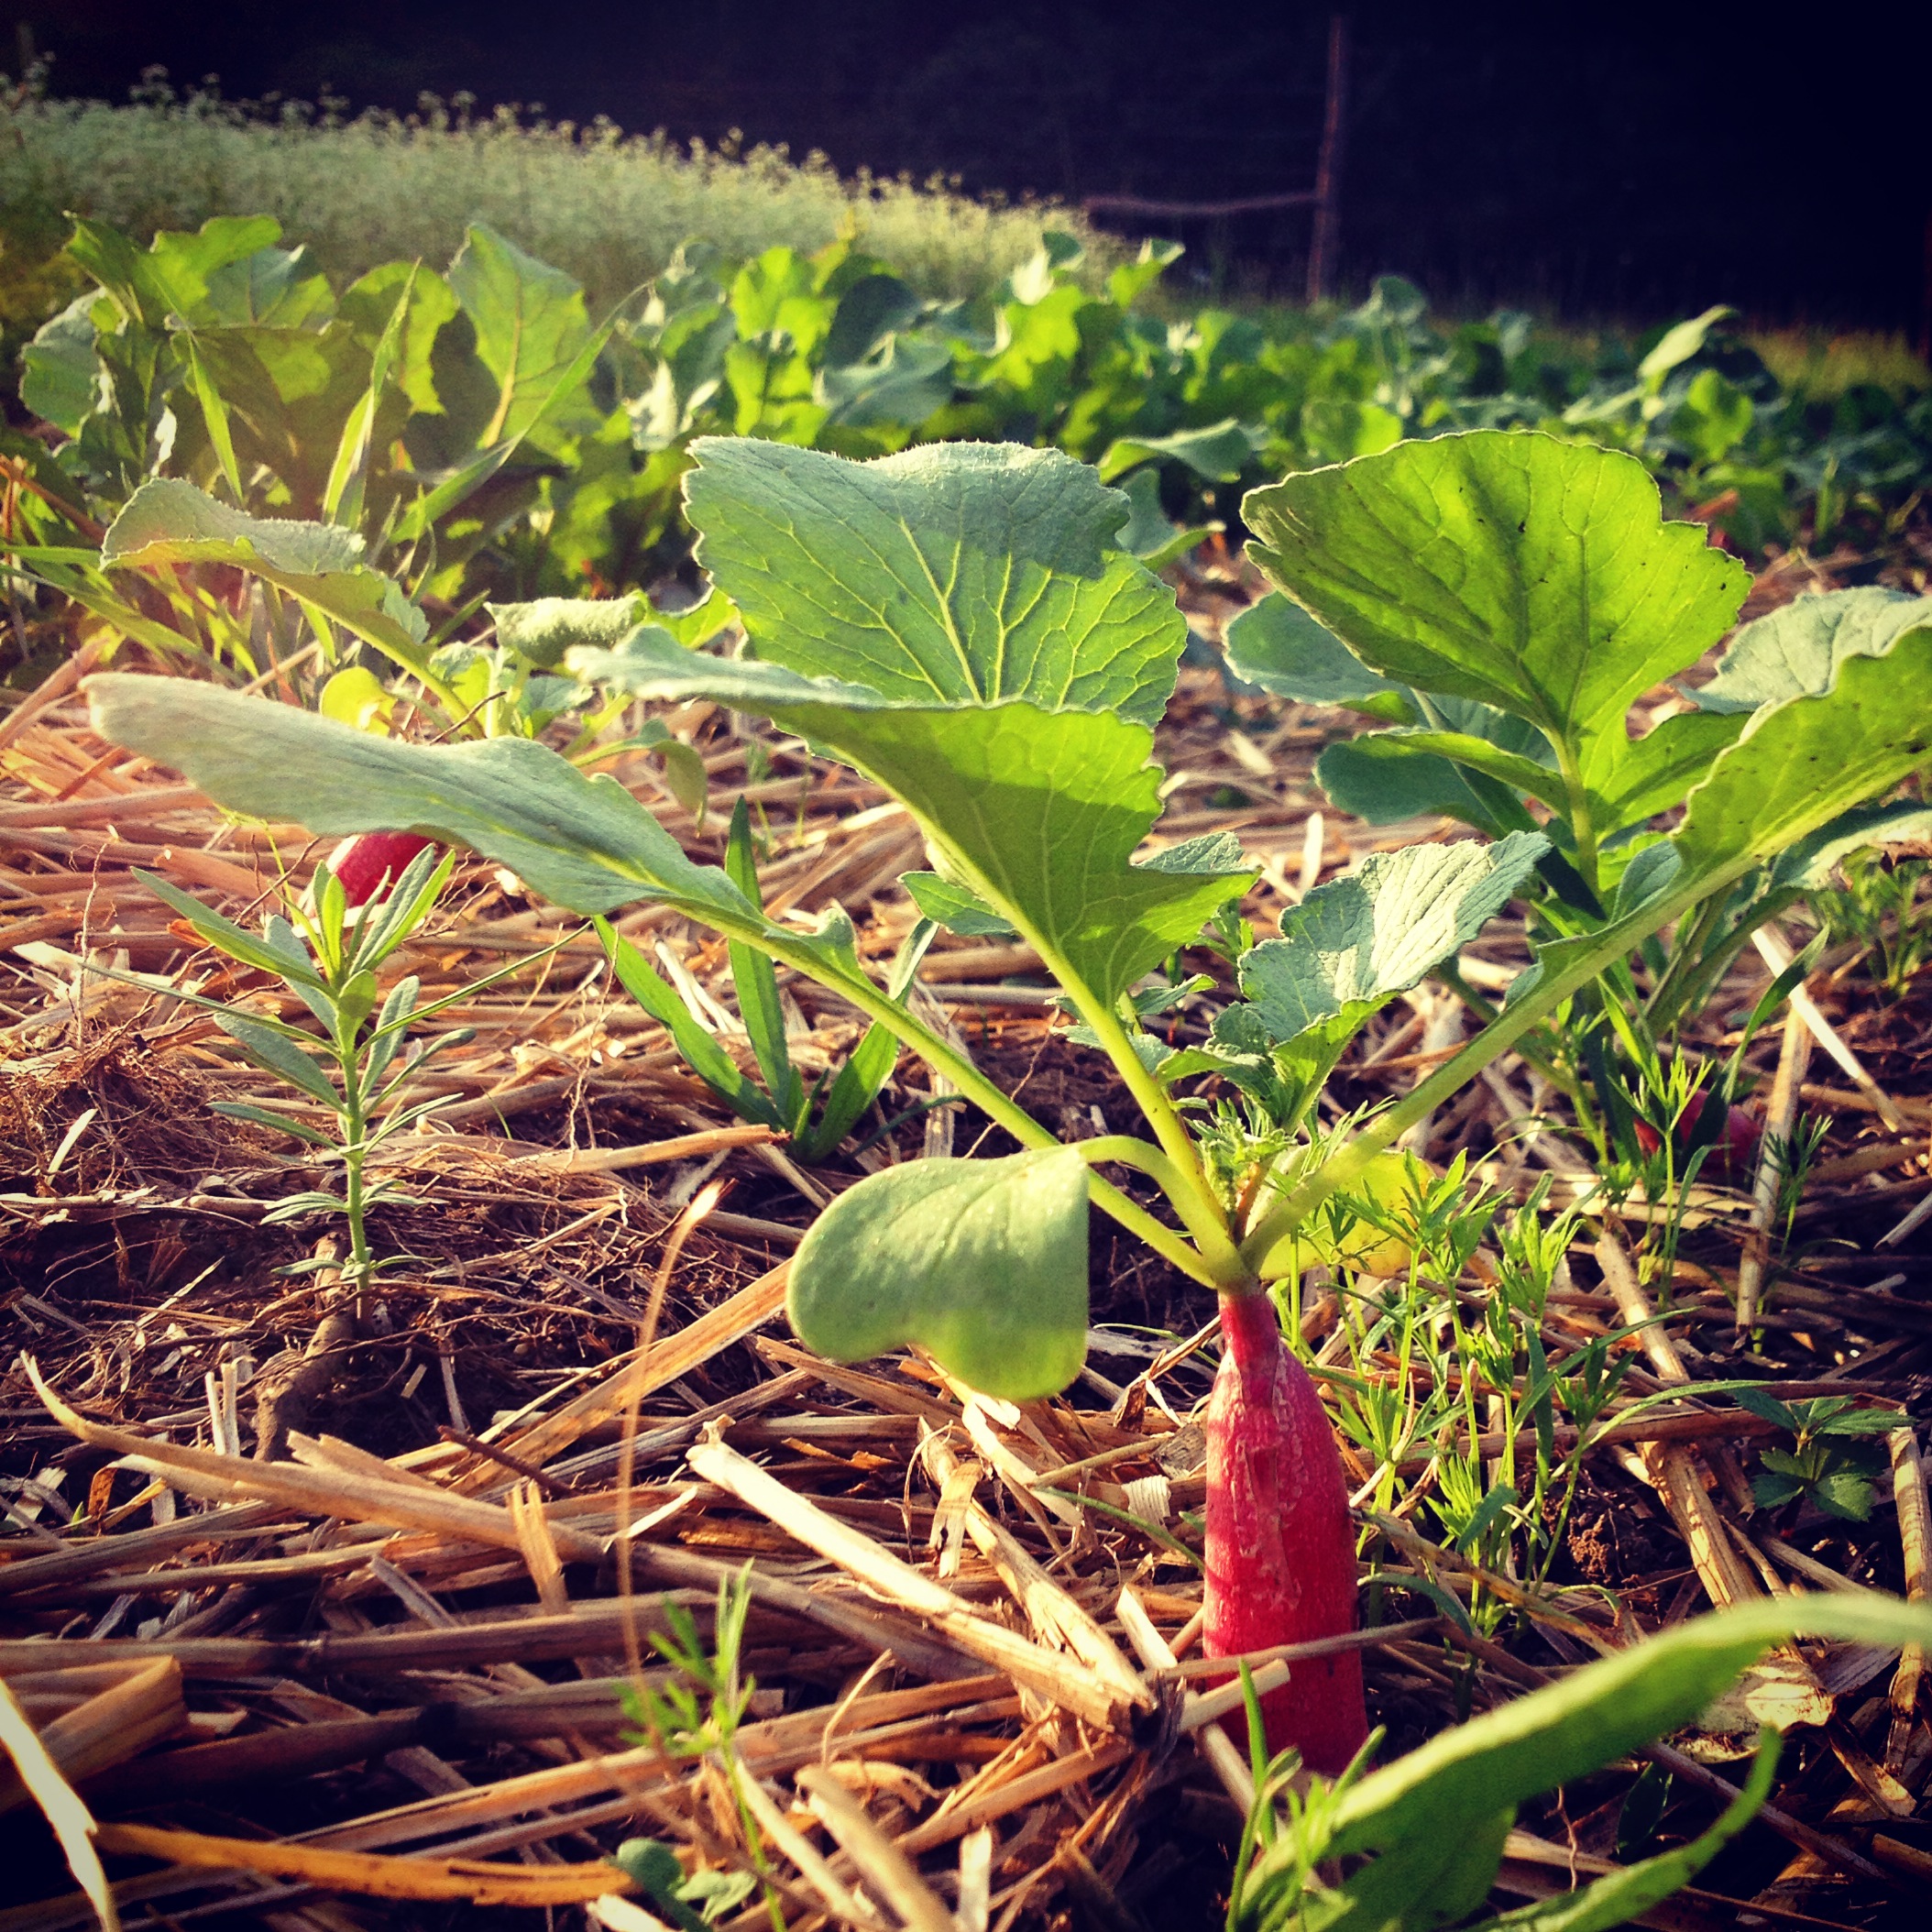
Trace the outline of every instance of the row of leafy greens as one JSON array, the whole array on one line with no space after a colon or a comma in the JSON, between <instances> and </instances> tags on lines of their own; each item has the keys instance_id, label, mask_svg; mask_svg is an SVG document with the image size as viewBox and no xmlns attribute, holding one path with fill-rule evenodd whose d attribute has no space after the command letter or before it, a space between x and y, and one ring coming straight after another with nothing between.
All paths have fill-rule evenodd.
<instances>
[{"instance_id":1,"label":"row of leafy greens","mask_svg":"<svg viewBox=\"0 0 1932 1932\"><path fill-rule=\"evenodd\" d=\"M1901 401L1869 384L1823 405L1784 392L1716 309L1664 333L1640 361L1614 344L1589 358L1511 313L1444 331L1430 324L1419 291L1389 277L1359 307L1331 317L1164 313L1157 285L1179 249L1155 242L1098 285L1068 236L1048 232L1036 258L978 302L929 302L881 261L843 242L809 258L784 247L739 264L694 241L653 284L594 319L576 281L479 225L446 269L392 261L337 291L270 218L225 216L141 247L104 224L79 220L68 253L95 285L44 326L24 352L19 399L65 441L8 435L5 446L42 491L23 510L41 544L71 543L75 523L107 522L148 478L184 477L243 509L337 523L432 603L631 587L676 563L690 541L678 490L695 437L730 433L864 457L944 439L1001 440L1062 448L1125 485L1135 508L1124 545L1158 562L1230 518L1244 486L1458 429L1533 425L1624 446L1686 503L1722 502L1725 524L1747 548L1794 536L1808 509L1817 543L1849 515L1882 520L1905 507L1932 455L1932 398Z\"/></svg>"}]
</instances>

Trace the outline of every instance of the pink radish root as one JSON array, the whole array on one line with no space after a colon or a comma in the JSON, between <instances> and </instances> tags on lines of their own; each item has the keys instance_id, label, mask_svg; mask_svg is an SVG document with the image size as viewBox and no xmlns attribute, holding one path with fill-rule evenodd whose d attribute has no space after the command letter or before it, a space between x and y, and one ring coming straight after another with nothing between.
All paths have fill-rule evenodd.
<instances>
[{"instance_id":1,"label":"pink radish root","mask_svg":"<svg viewBox=\"0 0 1932 1932\"><path fill-rule=\"evenodd\" d=\"M1356 1558L1345 1475L1330 1422L1311 1378L1283 1342L1275 1308L1265 1292L1223 1296L1219 1314L1225 1345L1207 1411L1205 1654L1222 1656L1342 1634L1356 1628ZM1291 1684L1261 1700L1269 1752L1294 1746L1310 1770L1333 1774L1344 1770L1367 1736L1360 1654L1354 1651L1291 1664ZM1245 1720L1237 1715L1228 1728L1245 1740Z\"/></svg>"},{"instance_id":2,"label":"pink radish root","mask_svg":"<svg viewBox=\"0 0 1932 1932\"><path fill-rule=\"evenodd\" d=\"M433 843L428 838L409 832L389 831L366 834L341 842L330 855L329 865L344 889L346 903L351 908L363 905L386 883L392 887L412 861Z\"/></svg>"}]
</instances>

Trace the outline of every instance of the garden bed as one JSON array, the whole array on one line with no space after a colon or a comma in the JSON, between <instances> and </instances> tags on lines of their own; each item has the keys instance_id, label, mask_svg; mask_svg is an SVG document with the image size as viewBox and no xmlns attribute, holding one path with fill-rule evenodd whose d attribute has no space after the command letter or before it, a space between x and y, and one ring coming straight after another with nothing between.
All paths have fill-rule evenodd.
<instances>
[{"instance_id":1,"label":"garden bed","mask_svg":"<svg viewBox=\"0 0 1932 1932\"><path fill-rule=\"evenodd\" d=\"M686 1615L708 1669L741 1609L740 1755L759 1778L790 1776L821 1861L772 1865L786 1924L836 1922L853 1885L913 1925L895 1856L966 1927L1216 1925L1252 1780L1200 1699L1202 1405L1215 1359L1206 1296L1096 1216L1089 1367L1061 1398L1015 1404L977 1397L917 1352L839 1367L802 1350L781 1319L786 1258L824 1201L885 1163L1013 1151L1004 1131L944 1094L904 1060L864 1152L804 1171L767 1131L736 1123L605 971L603 947L488 864L469 862L401 961L438 995L561 941L434 1023L476 1028L421 1084L452 1103L386 1148L415 1200L378 1217L388 1269L356 1323L323 1221L264 1224L265 1212L313 1180L282 1138L207 1109L271 1091L206 1016L125 977L222 974L203 990L267 997L268 982L221 965L134 876L145 868L236 916L322 855L299 830L235 824L169 772L95 740L65 672L2 721L0 1273L8 1370L1 1388L0 1674L97 1818L126 1923L419 1927L613 1894L617 1842L648 1835L727 1883L787 1840L767 1819L754 1837L712 1765L626 1686L711 1695L651 1646ZM1927 1589L1927 1492L1909 1426L1932 1391L1932 1229L1925 1221L1932 995L1923 976L1893 999L1843 946L1806 982L1857 1082L1816 1030L1767 1028L1750 1053L1745 1092L1784 1078L1829 1125L1782 1239L1760 1242L1760 1316L1740 1330L1732 1304L1751 1235L1751 1176L1713 1177L1675 1204L1594 1207L1548 1298L1539 1333L1553 1358L1614 1330L1636 1361L1593 1438L1542 1584L1459 1553L1431 1512L1428 1444L1393 1471L1343 1439L1374 1586L1359 1642L1385 1759L1589 1657L1711 1606L1790 1590ZM1904 1927L1932 1874L1932 1731L1917 1710L1919 1657L1828 1643L1773 1654L1753 1695L1795 1720L1773 1804L1715 1864L1645 1924ZM1334 714L1243 697L1190 669L1159 738L1170 803L1160 838L1233 830L1264 870L1243 910L1257 929L1367 853L1449 833L1447 820L1367 828L1327 807L1311 773ZM697 821L641 754L619 771L696 858L722 858L725 801L746 792L770 826L766 903L847 908L881 961L912 922L897 879L922 858L912 819L851 773L715 710L694 730L715 809ZM1704 1828L1741 1779L1756 1717L1734 1712L1525 1809L1505 1849L1501 1894L1533 1899ZM1103 1057L1065 1042L1037 963L1011 943L946 939L926 958L919 1009L1064 1140L1124 1127L1126 1095ZM1750 1472L1777 1427L1728 1393L1668 1398L1672 1383L1744 1380L1902 1411L1865 1521L1754 1501ZM1439 1166L1461 1150L1502 1203L1588 1197L1588 1160L1528 1066L1506 1058L1418 1138ZM1367 1025L1333 1089L1349 1109L1406 1091L1446 1052L1461 1009L1427 985ZM1305 1279L1300 1329L1330 1400L1428 1371L1362 1343L1367 1283ZM90 1924L55 1842L16 1791L7 1931ZM659 909L617 920L725 1001L724 946ZM808 1076L851 1046L858 1015L798 982L792 1050ZM1714 1055L1773 975L1748 947L1688 1038ZM1256 586L1230 569L1188 580L1191 622L1212 640ZM1464 950L1465 979L1500 986L1529 955L1507 922ZM1485 1245L1460 1282L1424 1287L1478 1306L1494 1268ZM1229 987L1225 967L1174 1030L1196 1036ZM754 1883L718 1922L771 1924Z\"/></svg>"}]
</instances>

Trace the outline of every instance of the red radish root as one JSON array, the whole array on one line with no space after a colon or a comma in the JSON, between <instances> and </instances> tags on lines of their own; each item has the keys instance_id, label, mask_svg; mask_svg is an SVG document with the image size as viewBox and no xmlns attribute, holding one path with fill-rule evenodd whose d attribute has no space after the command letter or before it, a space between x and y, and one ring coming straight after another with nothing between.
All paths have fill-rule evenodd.
<instances>
[{"instance_id":1,"label":"red radish root","mask_svg":"<svg viewBox=\"0 0 1932 1932\"><path fill-rule=\"evenodd\" d=\"M391 886L413 860L433 843L428 838L412 833L390 831L367 834L343 841L329 857L330 869L343 887L349 907L363 906L386 881Z\"/></svg>"},{"instance_id":2,"label":"red radish root","mask_svg":"<svg viewBox=\"0 0 1932 1932\"><path fill-rule=\"evenodd\" d=\"M1206 1575L1203 1634L1206 1655L1220 1656L1343 1634L1356 1627L1356 1552L1345 1475L1330 1422L1311 1378L1284 1345L1275 1307L1264 1292L1222 1297L1223 1359L1211 1393L1207 1420ZM1261 1700L1270 1753L1293 1746L1310 1769L1333 1775L1346 1767L1367 1736L1359 1651L1293 1663L1291 1684ZM1229 1727L1240 1739L1246 1724L1237 1718Z\"/></svg>"},{"instance_id":3,"label":"red radish root","mask_svg":"<svg viewBox=\"0 0 1932 1932\"><path fill-rule=\"evenodd\" d=\"M1724 1128L1713 1144L1708 1160L1714 1169L1732 1177L1747 1175L1755 1170L1762 1127L1756 1117L1741 1107L1729 1107ZM1691 1094L1678 1121L1675 1137L1680 1152L1694 1134L1701 1118L1707 1095L1701 1088ZM1645 1156L1656 1154L1662 1145L1662 1134L1650 1122L1639 1117L1634 1123L1635 1138Z\"/></svg>"}]
</instances>

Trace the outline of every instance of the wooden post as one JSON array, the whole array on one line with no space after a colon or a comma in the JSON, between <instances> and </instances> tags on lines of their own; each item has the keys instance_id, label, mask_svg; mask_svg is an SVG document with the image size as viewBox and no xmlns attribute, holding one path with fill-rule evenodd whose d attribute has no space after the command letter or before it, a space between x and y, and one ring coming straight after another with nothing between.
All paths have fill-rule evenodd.
<instances>
[{"instance_id":1,"label":"wooden post","mask_svg":"<svg viewBox=\"0 0 1932 1932\"><path fill-rule=\"evenodd\" d=\"M1338 13L1330 18L1325 111L1314 192L1314 218L1308 269L1307 299L1311 303L1327 300L1333 293L1338 248L1339 221L1338 203L1344 145L1347 57L1346 18Z\"/></svg>"}]
</instances>

